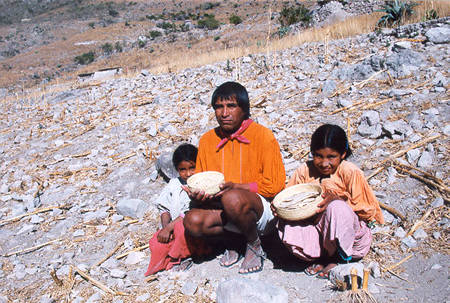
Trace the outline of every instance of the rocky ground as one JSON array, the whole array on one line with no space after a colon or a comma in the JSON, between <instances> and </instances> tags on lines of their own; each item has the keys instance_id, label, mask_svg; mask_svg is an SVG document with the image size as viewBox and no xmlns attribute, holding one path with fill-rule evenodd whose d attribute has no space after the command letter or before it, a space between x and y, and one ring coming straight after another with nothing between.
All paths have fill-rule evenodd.
<instances>
[{"instance_id":1,"label":"rocky ground","mask_svg":"<svg viewBox=\"0 0 450 303\"><path fill-rule=\"evenodd\" d=\"M272 130L279 141L288 177L308 155L310 135L320 125L328 122L341 125L348 132L354 152L352 160L364 170L380 201L399 213L383 210L386 224L373 230L375 239L370 254L359 264L373 269L369 289L378 302L444 302L448 300L449 228L449 116L448 73L450 65L450 20L446 18L326 43L311 43L276 53L251 55L232 62L223 62L180 72L154 75L144 71L138 76L90 81L31 90L23 95L9 94L2 98L0 128L0 236L1 249L0 266L0 302L230 302L228 298L269 302L308 302L339 301L345 293L334 290L330 282L306 276L302 271L304 265L287 255L275 238L264 240L269 257L261 273L240 277L237 267L221 269L214 257L195 264L186 272L162 272L146 280L143 275L149 260L149 251L144 246L159 226L159 218L153 202L165 183L156 168L157 158L168 155L179 143L187 141L197 144L200 135L217 125L210 104L211 95L216 86L227 80L236 80L246 86L250 94L252 118Z\"/></svg>"}]
</instances>

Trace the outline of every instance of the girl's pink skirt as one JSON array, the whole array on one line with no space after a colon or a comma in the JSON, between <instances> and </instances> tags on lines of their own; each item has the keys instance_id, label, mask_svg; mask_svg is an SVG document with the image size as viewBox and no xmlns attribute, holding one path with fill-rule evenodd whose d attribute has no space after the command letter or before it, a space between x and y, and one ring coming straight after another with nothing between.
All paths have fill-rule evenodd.
<instances>
[{"instance_id":1,"label":"girl's pink skirt","mask_svg":"<svg viewBox=\"0 0 450 303\"><path fill-rule=\"evenodd\" d=\"M372 234L365 222L361 221L351 208L345 201L337 200L331 202L323 213L319 214L314 223L302 221L296 222L280 220L277 225L280 238L286 247L296 256L305 261L311 261L323 257L330 257L336 255L339 245L341 253L343 252L347 258L350 256L357 259L364 257L369 251L372 240Z\"/></svg>"}]
</instances>

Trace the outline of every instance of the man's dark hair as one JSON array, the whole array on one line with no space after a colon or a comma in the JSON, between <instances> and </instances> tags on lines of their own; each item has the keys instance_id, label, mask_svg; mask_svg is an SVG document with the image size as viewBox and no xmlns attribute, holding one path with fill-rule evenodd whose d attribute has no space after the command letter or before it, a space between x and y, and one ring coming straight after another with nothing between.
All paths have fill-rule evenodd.
<instances>
[{"instance_id":1,"label":"man's dark hair","mask_svg":"<svg viewBox=\"0 0 450 303\"><path fill-rule=\"evenodd\" d=\"M174 164L175 169L177 169L178 165L183 161L191 161L196 162L197 153L198 149L193 145L188 143L184 143L177 147L174 152L172 158L173 166Z\"/></svg>"},{"instance_id":2,"label":"man's dark hair","mask_svg":"<svg viewBox=\"0 0 450 303\"><path fill-rule=\"evenodd\" d=\"M342 155L346 152L345 159L352 155L352 151L349 145L347 137L345 131L340 127L336 125L330 124L325 124L316 129L311 138L311 142L310 149L312 153L320 149L326 148L330 148L338 152Z\"/></svg>"},{"instance_id":3,"label":"man's dark hair","mask_svg":"<svg viewBox=\"0 0 450 303\"><path fill-rule=\"evenodd\" d=\"M217 87L212 96L211 105L215 110L215 105L218 100L227 100L235 98L237 102L239 107L242 109L245 114L245 119L248 119L250 116L250 104L249 100L248 93L244 86L236 82L226 82Z\"/></svg>"}]
</instances>

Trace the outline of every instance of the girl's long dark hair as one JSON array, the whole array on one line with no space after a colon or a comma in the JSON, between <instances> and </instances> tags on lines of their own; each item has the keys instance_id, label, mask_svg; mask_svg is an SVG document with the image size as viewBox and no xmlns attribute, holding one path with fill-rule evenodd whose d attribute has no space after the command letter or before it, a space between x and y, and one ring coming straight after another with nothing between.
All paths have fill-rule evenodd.
<instances>
[{"instance_id":1,"label":"girl's long dark hair","mask_svg":"<svg viewBox=\"0 0 450 303\"><path fill-rule=\"evenodd\" d=\"M352 151L349 145L347 137L345 131L340 127L336 125L330 124L324 124L315 130L311 138L311 142L310 149L312 153L320 149L327 148L327 147L335 150L341 154L341 155L345 153L345 159L352 155Z\"/></svg>"}]
</instances>

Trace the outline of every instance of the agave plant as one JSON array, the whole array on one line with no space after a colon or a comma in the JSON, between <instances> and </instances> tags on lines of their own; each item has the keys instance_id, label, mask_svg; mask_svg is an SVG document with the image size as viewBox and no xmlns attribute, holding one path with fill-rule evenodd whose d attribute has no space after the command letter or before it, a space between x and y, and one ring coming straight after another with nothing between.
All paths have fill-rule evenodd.
<instances>
[{"instance_id":1,"label":"agave plant","mask_svg":"<svg viewBox=\"0 0 450 303\"><path fill-rule=\"evenodd\" d=\"M413 14L414 12L413 8L418 4L414 2L410 2L395 0L393 1L386 1L384 5L383 4L383 9L377 10L375 11L379 12L383 12L386 14L378 20L377 25L390 26L394 26L402 21L405 17Z\"/></svg>"}]
</instances>

